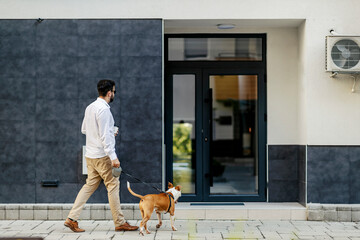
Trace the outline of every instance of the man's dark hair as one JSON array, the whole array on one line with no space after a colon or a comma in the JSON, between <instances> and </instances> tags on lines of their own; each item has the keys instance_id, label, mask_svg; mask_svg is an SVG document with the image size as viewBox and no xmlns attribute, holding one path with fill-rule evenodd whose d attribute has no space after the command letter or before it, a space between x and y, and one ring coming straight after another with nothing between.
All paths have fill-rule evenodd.
<instances>
[{"instance_id":1,"label":"man's dark hair","mask_svg":"<svg viewBox=\"0 0 360 240\"><path fill-rule=\"evenodd\" d=\"M104 96L102 97L106 96L106 95L108 91L112 91L114 86L115 86L115 82L112 80L102 79L104 80L100 80L97 85L97 89L98 89L99 96Z\"/></svg>"}]
</instances>

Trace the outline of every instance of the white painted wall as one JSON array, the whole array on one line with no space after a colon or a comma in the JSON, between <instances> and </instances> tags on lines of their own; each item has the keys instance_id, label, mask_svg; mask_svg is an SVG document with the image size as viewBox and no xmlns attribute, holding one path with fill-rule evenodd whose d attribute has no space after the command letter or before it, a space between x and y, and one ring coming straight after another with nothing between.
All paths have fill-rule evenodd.
<instances>
[{"instance_id":1,"label":"white painted wall","mask_svg":"<svg viewBox=\"0 0 360 240\"><path fill-rule=\"evenodd\" d=\"M305 45L305 41L306 33L305 29L306 27L306 20L298 28L298 41L299 45L298 52L299 57L298 66L298 87L297 85L298 93L298 112L297 110L298 118L298 144L307 144L307 116L306 107L308 102L306 95L306 84L305 61L307 53L307 49Z\"/></svg>"},{"instance_id":2,"label":"white painted wall","mask_svg":"<svg viewBox=\"0 0 360 240\"><path fill-rule=\"evenodd\" d=\"M299 109L298 76L298 63L299 59L298 52L298 31L294 28L280 28L278 29L270 29L266 32L268 36L267 41L267 96L268 128L268 144L299 144L300 138L299 118L298 113Z\"/></svg>"},{"instance_id":3,"label":"white painted wall","mask_svg":"<svg viewBox=\"0 0 360 240\"><path fill-rule=\"evenodd\" d=\"M325 73L325 36L329 34L329 29L334 28L338 33L360 34L360 19L358 15L360 8L360 0L304 0L300 1L290 0L221 0L155 0L151 1L135 0L108 0L104 1L92 0L31 0L0 0L0 18L5 19L52 18L62 19L69 18L152 18L165 19L165 32L221 32L215 28L217 23L235 22L238 28L228 32L259 32L268 34L268 144L300 144L323 145L360 145L360 93L351 93L352 81L348 76L342 76L337 79L329 79L329 73ZM199 20L196 25L189 25L191 20ZM184 22L178 20L189 20L184 30ZM301 19L307 20L301 23Z\"/></svg>"},{"instance_id":4,"label":"white painted wall","mask_svg":"<svg viewBox=\"0 0 360 240\"><path fill-rule=\"evenodd\" d=\"M340 76L335 79L329 78L330 74L324 71L325 65L325 46L324 39L328 32L329 28L334 27L338 33L348 33L360 35L359 18L354 15L354 19L346 15L341 18L318 18L307 21L303 40L305 57L302 60L304 65L303 74L300 78L300 82L305 86L305 111L307 122L307 143L313 145L360 145L360 113L359 109L360 103L360 93L351 93L353 82L349 75Z\"/></svg>"}]
</instances>

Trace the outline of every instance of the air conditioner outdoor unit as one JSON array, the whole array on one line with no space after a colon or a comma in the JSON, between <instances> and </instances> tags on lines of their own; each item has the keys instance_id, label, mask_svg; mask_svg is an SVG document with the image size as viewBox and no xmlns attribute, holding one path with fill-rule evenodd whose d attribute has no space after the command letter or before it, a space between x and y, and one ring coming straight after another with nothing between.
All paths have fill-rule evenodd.
<instances>
[{"instance_id":1,"label":"air conditioner outdoor unit","mask_svg":"<svg viewBox=\"0 0 360 240\"><path fill-rule=\"evenodd\" d=\"M334 72L351 73L360 72L360 36L350 36L332 35L326 37L326 71Z\"/></svg>"}]
</instances>

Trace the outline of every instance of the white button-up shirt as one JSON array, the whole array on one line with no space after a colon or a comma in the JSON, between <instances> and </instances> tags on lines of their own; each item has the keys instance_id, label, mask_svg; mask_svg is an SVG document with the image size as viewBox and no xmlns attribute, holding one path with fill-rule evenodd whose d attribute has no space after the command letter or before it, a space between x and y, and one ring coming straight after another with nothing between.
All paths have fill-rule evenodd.
<instances>
[{"instance_id":1,"label":"white button-up shirt","mask_svg":"<svg viewBox=\"0 0 360 240\"><path fill-rule=\"evenodd\" d=\"M106 101L100 98L96 98L98 99L92 103L87 107L85 111L85 115L82 124L82 133L86 135L86 151L85 156L89 158L100 158L105 156L109 156L111 160L118 159L115 150L114 121L114 119L110 110L110 107Z\"/></svg>"}]
</instances>

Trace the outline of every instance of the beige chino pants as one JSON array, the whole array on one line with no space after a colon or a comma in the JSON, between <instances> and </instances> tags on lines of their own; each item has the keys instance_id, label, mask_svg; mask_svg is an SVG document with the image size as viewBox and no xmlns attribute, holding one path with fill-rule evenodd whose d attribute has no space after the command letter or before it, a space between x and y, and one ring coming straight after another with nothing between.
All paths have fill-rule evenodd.
<instances>
[{"instance_id":1,"label":"beige chino pants","mask_svg":"<svg viewBox=\"0 0 360 240\"><path fill-rule=\"evenodd\" d=\"M78 194L71 210L68 217L74 220L78 220L84 205L90 197L98 187L102 179L103 180L107 190L109 203L115 227L117 227L125 223L124 215L121 209L120 203L119 192L119 179L112 176L112 164L110 159L107 155L106 157L94 159L90 158L86 158L87 164L88 176L84 185Z\"/></svg>"}]
</instances>

